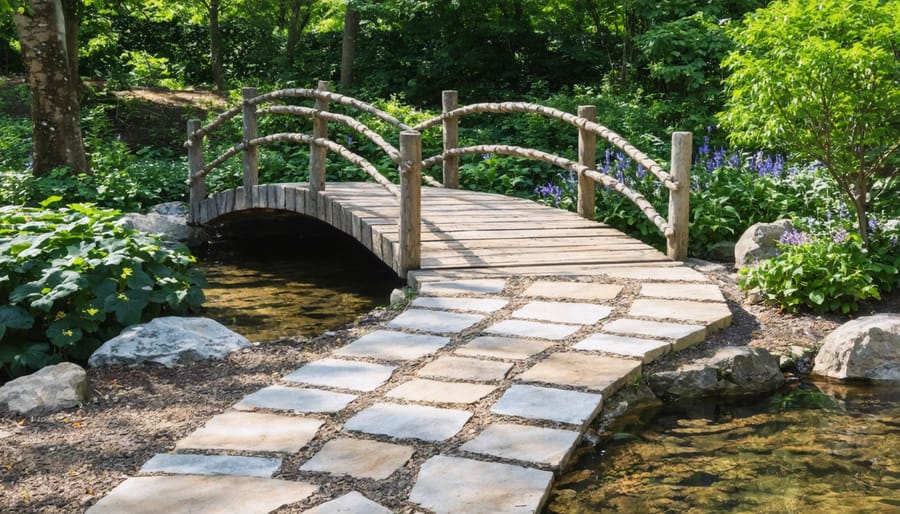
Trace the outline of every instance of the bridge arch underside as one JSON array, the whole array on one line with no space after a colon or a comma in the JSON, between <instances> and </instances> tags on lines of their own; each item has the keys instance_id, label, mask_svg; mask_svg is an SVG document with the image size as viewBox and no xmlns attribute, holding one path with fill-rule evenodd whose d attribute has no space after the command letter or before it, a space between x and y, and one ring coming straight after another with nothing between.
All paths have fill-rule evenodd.
<instances>
[{"instance_id":1,"label":"bridge arch underside","mask_svg":"<svg viewBox=\"0 0 900 514\"><path fill-rule=\"evenodd\" d=\"M659 251L604 224L582 218L575 213L540 205L532 201L500 195L453 189L424 187L422 191L422 272L499 273L514 275L602 274L604 268L641 265L668 266L677 264ZM313 217L352 237L399 275L399 202L392 192L378 184L357 182L328 183L326 190L315 196L311 194L306 183L256 185L246 195L243 186L216 193L201 201L197 221L204 226L227 220L229 214L253 210L274 212L285 211Z\"/></svg>"}]
</instances>

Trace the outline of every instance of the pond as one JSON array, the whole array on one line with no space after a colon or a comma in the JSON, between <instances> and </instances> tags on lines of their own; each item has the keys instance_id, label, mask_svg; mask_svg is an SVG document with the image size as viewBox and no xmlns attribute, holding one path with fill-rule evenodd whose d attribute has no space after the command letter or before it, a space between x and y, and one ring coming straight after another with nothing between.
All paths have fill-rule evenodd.
<instances>
[{"instance_id":1,"label":"pond","mask_svg":"<svg viewBox=\"0 0 900 514\"><path fill-rule=\"evenodd\" d=\"M222 233L200 254L200 268L204 270L209 284L204 290L207 300L200 314L216 320L253 341L269 341L289 337L312 337L355 320L358 316L378 306L388 305L391 289L403 286L403 281L356 241L316 221L299 217L281 217L276 219L247 218L232 222L222 228Z\"/></svg>"},{"instance_id":2,"label":"pond","mask_svg":"<svg viewBox=\"0 0 900 514\"><path fill-rule=\"evenodd\" d=\"M840 385L824 382L801 382L765 399L737 404L666 405L658 409L636 410L615 421L597 446L583 445L576 459L557 482L545 511L554 513L610 512L623 513L787 513L832 512L875 513L900 512L900 385Z\"/></svg>"}]
</instances>

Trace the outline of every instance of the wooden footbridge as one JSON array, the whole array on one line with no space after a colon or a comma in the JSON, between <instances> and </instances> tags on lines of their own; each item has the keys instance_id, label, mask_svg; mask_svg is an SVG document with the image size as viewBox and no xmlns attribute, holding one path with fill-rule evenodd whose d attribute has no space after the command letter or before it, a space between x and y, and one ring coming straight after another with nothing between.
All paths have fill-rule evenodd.
<instances>
[{"instance_id":1,"label":"wooden footbridge","mask_svg":"<svg viewBox=\"0 0 900 514\"><path fill-rule=\"evenodd\" d=\"M188 138L191 223L212 224L230 214L247 210L286 211L314 217L355 238L402 277L412 270L460 270L508 273L569 275L609 266L673 263L686 257L691 133L673 133L670 173L609 129L595 123L595 106L581 106L576 115L539 105L515 102L475 104L459 108L455 91L444 92L442 114L411 127L385 112L351 97L330 92L324 81L317 89L289 89L258 95L254 88L244 88L242 104L222 114L202 128L197 120L188 122ZM577 214L522 199L458 189L459 156L491 153L541 160L578 174ZM538 149L489 144L459 147L459 118L478 113L527 113L541 115L575 127L578 132L578 161L571 160ZM597 185L616 190L637 205L668 239L668 256L604 224L592 220ZM596 170L596 137L604 138L654 175L670 193L668 218L662 217L644 197L619 180ZM259 147L278 142L310 144L309 182L259 185ZM400 183L395 186L364 157L328 138L328 122L346 125L376 145L397 165ZM205 164L204 139L237 115L242 114L243 140ZM259 136L257 119L261 116L299 115L313 118L312 134L280 133ZM206 175L236 155L242 154L243 185L207 194ZM326 187L326 152L333 152L357 165L370 176L373 182L328 182ZM399 148L354 117L329 111L330 102L366 113L396 129ZM423 160L421 132L436 127L442 129L443 149L441 153ZM314 106L268 105L275 101L296 98L313 99ZM441 163L443 167L442 184L421 171Z\"/></svg>"}]
</instances>

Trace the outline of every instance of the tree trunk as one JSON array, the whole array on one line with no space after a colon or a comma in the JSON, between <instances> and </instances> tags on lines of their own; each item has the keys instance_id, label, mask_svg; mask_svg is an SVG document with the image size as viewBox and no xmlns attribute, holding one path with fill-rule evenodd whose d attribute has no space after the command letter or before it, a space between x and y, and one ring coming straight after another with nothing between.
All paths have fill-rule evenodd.
<instances>
[{"instance_id":1,"label":"tree trunk","mask_svg":"<svg viewBox=\"0 0 900 514\"><path fill-rule=\"evenodd\" d=\"M73 35L67 29L71 24L66 18L61 0L28 0L25 13L13 13L26 70L26 78L31 98L31 116L33 131L33 173L37 176L45 175L56 167L65 166L71 167L76 172L89 172L88 164L82 140L80 124L79 81L77 75L77 62L71 62L70 55L77 55L77 33Z\"/></svg>"},{"instance_id":2,"label":"tree trunk","mask_svg":"<svg viewBox=\"0 0 900 514\"><path fill-rule=\"evenodd\" d=\"M360 13L348 5L346 9L342 46L341 67L341 72L340 81L342 90L346 90L351 87L353 79L353 63L355 55L356 45L356 40L358 36L360 24Z\"/></svg>"},{"instance_id":3,"label":"tree trunk","mask_svg":"<svg viewBox=\"0 0 900 514\"><path fill-rule=\"evenodd\" d=\"M286 51L288 64L292 66L294 64L296 56L296 47L301 35L310 21L312 13L312 1L308 0L291 0L290 4L290 18L287 24L287 36ZM305 5L306 9L301 18L301 8Z\"/></svg>"},{"instance_id":4,"label":"tree trunk","mask_svg":"<svg viewBox=\"0 0 900 514\"><path fill-rule=\"evenodd\" d=\"M223 65L222 46L221 33L219 25L219 17L221 4L220 0L210 0L208 6L210 37L210 52L212 64L213 80L216 92L221 92L225 90L225 83Z\"/></svg>"}]
</instances>

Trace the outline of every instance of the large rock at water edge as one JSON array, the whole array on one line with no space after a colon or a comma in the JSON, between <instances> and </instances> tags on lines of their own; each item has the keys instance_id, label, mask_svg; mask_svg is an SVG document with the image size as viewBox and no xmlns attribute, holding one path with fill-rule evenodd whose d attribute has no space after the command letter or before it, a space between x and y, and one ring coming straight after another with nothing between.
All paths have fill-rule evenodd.
<instances>
[{"instance_id":1,"label":"large rock at water edge","mask_svg":"<svg viewBox=\"0 0 900 514\"><path fill-rule=\"evenodd\" d=\"M650 376L650 385L654 393L661 397L694 398L719 396L726 397L753 396L774 391L784 383L785 379L777 359L764 349L743 347L726 347L720 349L711 357L685 365L673 371L661 371Z\"/></svg>"},{"instance_id":2,"label":"large rock at water edge","mask_svg":"<svg viewBox=\"0 0 900 514\"><path fill-rule=\"evenodd\" d=\"M15 412L26 415L38 412L51 412L80 405L89 399L89 382L85 370L76 364L65 362L59 364L45 367L30 375L17 378L0 387L0 407Z\"/></svg>"},{"instance_id":3,"label":"large rock at water edge","mask_svg":"<svg viewBox=\"0 0 900 514\"><path fill-rule=\"evenodd\" d=\"M113 364L133 365L145 362L154 362L170 367L208 359L221 359L231 352L251 345L249 340L211 319L198 317L159 317L145 324L134 325L126 329L118 336L107 341L90 356L89 363L92 367Z\"/></svg>"},{"instance_id":4,"label":"large rock at water edge","mask_svg":"<svg viewBox=\"0 0 900 514\"><path fill-rule=\"evenodd\" d=\"M879 314L860 318L846 323L835 330L823 339L821 347L814 362L814 372L828 377L844 379L900 380L900 314Z\"/></svg>"},{"instance_id":5,"label":"large rock at water edge","mask_svg":"<svg viewBox=\"0 0 900 514\"><path fill-rule=\"evenodd\" d=\"M783 234L793 228L790 220L784 219L768 223L757 223L749 227L742 235L735 246L734 253L735 265L738 269L752 265L760 260L769 259L777 255L777 243Z\"/></svg>"},{"instance_id":6,"label":"large rock at water edge","mask_svg":"<svg viewBox=\"0 0 900 514\"><path fill-rule=\"evenodd\" d=\"M201 228L188 225L187 218L188 207L182 202L169 202L151 207L150 211L146 214L132 213L125 214L123 218L127 227L143 232L160 235L169 240L183 243L192 246L202 243L206 240L206 234Z\"/></svg>"}]
</instances>

